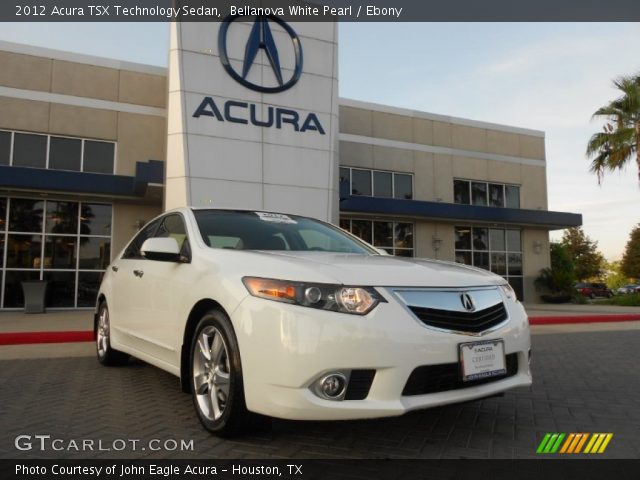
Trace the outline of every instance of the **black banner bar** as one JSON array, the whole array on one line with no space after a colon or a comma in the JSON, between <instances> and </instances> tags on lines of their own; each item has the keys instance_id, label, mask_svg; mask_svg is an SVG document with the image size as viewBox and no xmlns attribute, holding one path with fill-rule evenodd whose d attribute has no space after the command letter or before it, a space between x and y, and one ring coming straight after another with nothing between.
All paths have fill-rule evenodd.
<instances>
[{"instance_id":1,"label":"black banner bar","mask_svg":"<svg viewBox=\"0 0 640 480\"><path fill-rule=\"evenodd\" d=\"M640 22L640 1L636 0L412 0L317 0L306 2L294 0L116 0L88 2L84 0L3 0L0 4L0 22L113 22L220 21L230 15L252 16L273 14L288 21L405 22L590 22L598 21L617 22Z\"/></svg>"},{"instance_id":2,"label":"black banner bar","mask_svg":"<svg viewBox=\"0 0 640 480\"><path fill-rule=\"evenodd\" d=\"M0 477L4 480L62 479L95 480L118 480L134 478L138 480L218 479L223 480L252 478L264 480L277 479L309 480L314 479L454 479L466 480L480 478L487 479L550 480L561 479L600 480L608 478L637 480L640 476L640 460L551 460L543 459L521 460L373 460L138 460L0 460Z\"/></svg>"}]
</instances>

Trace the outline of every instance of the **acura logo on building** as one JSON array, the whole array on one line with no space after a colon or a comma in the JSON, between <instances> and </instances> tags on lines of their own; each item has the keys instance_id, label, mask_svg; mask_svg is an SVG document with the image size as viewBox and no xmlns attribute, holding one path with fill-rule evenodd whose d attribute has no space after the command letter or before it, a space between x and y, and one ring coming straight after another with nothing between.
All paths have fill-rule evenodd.
<instances>
[{"instance_id":1,"label":"acura logo on building","mask_svg":"<svg viewBox=\"0 0 640 480\"><path fill-rule=\"evenodd\" d=\"M303 57L301 42L296 32L283 20L273 15L267 15L257 16L250 33L245 49L241 73L235 70L230 61L227 48L227 39L229 28L234 21L242 16L236 15L228 18L223 22L219 30L218 45L221 61L228 74L241 84L253 90L264 93L277 93L287 90L297 83L302 73ZM283 77L283 72L278 51L269 22L277 23L289 36L293 45L295 60L295 66L292 75L285 81ZM264 50L274 73L277 85L273 86L266 86L253 83L247 79L260 49Z\"/></svg>"},{"instance_id":2,"label":"acura logo on building","mask_svg":"<svg viewBox=\"0 0 640 480\"><path fill-rule=\"evenodd\" d=\"M471 312L475 311L476 307L472 298L468 293L465 292L460 295L460 299L463 306L466 311Z\"/></svg>"}]
</instances>

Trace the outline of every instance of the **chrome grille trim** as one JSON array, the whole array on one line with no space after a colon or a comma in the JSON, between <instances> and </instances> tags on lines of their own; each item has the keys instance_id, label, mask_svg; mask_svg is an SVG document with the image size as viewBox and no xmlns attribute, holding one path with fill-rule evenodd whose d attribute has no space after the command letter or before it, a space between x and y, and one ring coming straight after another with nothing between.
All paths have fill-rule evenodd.
<instances>
[{"instance_id":1,"label":"chrome grille trim","mask_svg":"<svg viewBox=\"0 0 640 480\"><path fill-rule=\"evenodd\" d=\"M420 325L436 331L474 336L482 336L501 328L509 322L509 316L501 293L498 287L488 287L450 288L399 288L391 289L393 294ZM476 308L470 312L465 309L462 299L463 294L470 296Z\"/></svg>"}]
</instances>

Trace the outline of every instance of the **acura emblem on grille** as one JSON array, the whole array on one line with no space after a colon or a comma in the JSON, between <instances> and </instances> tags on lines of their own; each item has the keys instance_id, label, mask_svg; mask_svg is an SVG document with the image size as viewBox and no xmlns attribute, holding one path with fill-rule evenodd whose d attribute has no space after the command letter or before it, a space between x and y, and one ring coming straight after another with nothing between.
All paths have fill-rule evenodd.
<instances>
[{"instance_id":1,"label":"acura emblem on grille","mask_svg":"<svg viewBox=\"0 0 640 480\"><path fill-rule=\"evenodd\" d=\"M472 312L475 311L476 307L472 298L468 293L465 292L460 295L460 299L463 306L468 312Z\"/></svg>"}]
</instances>

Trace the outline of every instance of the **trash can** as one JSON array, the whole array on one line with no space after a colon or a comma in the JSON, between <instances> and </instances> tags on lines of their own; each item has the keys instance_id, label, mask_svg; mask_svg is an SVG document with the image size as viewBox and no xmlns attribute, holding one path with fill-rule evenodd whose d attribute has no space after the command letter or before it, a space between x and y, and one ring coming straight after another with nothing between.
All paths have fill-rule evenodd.
<instances>
[{"instance_id":1,"label":"trash can","mask_svg":"<svg viewBox=\"0 0 640 480\"><path fill-rule=\"evenodd\" d=\"M24 297L24 312L33 314L40 313L45 313L45 304L47 281L39 280L21 281Z\"/></svg>"}]
</instances>

